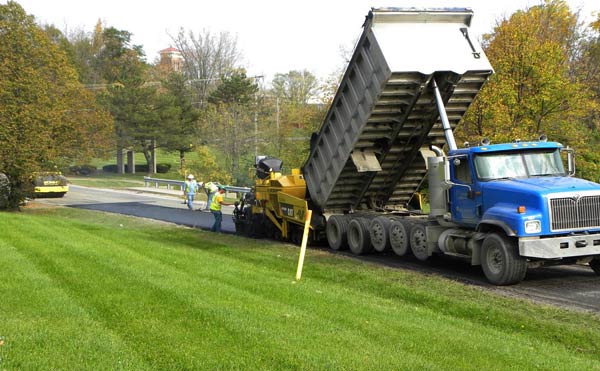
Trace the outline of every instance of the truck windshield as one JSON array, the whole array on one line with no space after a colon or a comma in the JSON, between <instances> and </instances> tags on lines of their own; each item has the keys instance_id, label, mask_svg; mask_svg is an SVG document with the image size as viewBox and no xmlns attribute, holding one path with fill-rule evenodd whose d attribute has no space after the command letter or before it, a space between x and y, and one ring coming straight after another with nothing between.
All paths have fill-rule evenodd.
<instances>
[{"instance_id":1,"label":"truck windshield","mask_svg":"<svg viewBox=\"0 0 600 371\"><path fill-rule=\"evenodd\" d=\"M522 177L545 176L561 176L565 175L564 167L558 149L553 149L549 150L537 150L500 152L483 154L476 155L474 159L476 173L478 178L482 180L507 179Z\"/></svg>"}]
</instances>

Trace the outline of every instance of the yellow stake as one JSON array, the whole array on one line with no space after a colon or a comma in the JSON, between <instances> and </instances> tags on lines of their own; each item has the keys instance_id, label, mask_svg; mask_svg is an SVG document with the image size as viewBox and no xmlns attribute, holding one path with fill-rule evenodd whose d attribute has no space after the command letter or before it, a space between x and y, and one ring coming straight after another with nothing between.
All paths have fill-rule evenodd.
<instances>
[{"instance_id":1,"label":"yellow stake","mask_svg":"<svg viewBox=\"0 0 600 371\"><path fill-rule=\"evenodd\" d=\"M310 227L310 223L312 214L312 210L307 210L306 218L305 223L299 258L296 276L296 280L299 281L301 278L302 271L308 237Z\"/></svg>"}]
</instances>

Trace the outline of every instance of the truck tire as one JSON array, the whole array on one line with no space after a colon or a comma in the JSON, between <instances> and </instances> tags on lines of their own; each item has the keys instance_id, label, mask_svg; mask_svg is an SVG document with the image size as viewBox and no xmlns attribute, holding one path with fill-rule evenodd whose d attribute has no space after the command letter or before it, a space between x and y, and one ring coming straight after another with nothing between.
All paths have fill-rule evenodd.
<instances>
[{"instance_id":1,"label":"truck tire","mask_svg":"<svg viewBox=\"0 0 600 371\"><path fill-rule=\"evenodd\" d=\"M376 251L381 252L388 251L390 248L389 229L390 223L390 219L384 216L380 216L373 219L370 224L370 237L373 247Z\"/></svg>"},{"instance_id":2,"label":"truck tire","mask_svg":"<svg viewBox=\"0 0 600 371\"><path fill-rule=\"evenodd\" d=\"M426 232L425 225L419 223L411 226L410 232L410 247L413 254L418 260L422 261L426 261L429 257L426 236Z\"/></svg>"},{"instance_id":3,"label":"truck tire","mask_svg":"<svg viewBox=\"0 0 600 371\"><path fill-rule=\"evenodd\" d=\"M362 255L370 253L373 249L371 242L369 230L370 225L370 221L367 219L358 217L351 220L348 226L348 231L347 235L348 245L353 254L358 255Z\"/></svg>"},{"instance_id":4,"label":"truck tire","mask_svg":"<svg viewBox=\"0 0 600 371\"><path fill-rule=\"evenodd\" d=\"M326 235L328 243L331 249L338 251L347 249L347 239L348 221L346 217L341 215L333 215L327 220L326 227Z\"/></svg>"},{"instance_id":5,"label":"truck tire","mask_svg":"<svg viewBox=\"0 0 600 371\"><path fill-rule=\"evenodd\" d=\"M483 241L482 245L481 260L482 268L485 275L489 282L496 285L509 285L517 283L523 280L526 274L527 268L527 263L526 259L518 255L516 244L505 235L497 233L490 233Z\"/></svg>"},{"instance_id":6,"label":"truck tire","mask_svg":"<svg viewBox=\"0 0 600 371\"><path fill-rule=\"evenodd\" d=\"M596 275L600 275L600 258L593 258L589 263L590 266L595 273Z\"/></svg>"},{"instance_id":7,"label":"truck tire","mask_svg":"<svg viewBox=\"0 0 600 371\"><path fill-rule=\"evenodd\" d=\"M399 256L405 256L409 250L409 244L410 236L409 232L412 225L412 223L403 220L392 218L390 222L389 233L389 238L391 247L395 254Z\"/></svg>"}]
</instances>

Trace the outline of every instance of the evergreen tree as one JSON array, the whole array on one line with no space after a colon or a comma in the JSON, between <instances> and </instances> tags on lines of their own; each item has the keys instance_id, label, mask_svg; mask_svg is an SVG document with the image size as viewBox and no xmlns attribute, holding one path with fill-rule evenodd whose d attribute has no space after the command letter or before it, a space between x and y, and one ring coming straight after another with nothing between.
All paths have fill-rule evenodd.
<instances>
[{"instance_id":1,"label":"evergreen tree","mask_svg":"<svg viewBox=\"0 0 600 371\"><path fill-rule=\"evenodd\" d=\"M187 84L182 74L176 73L170 73L162 85L164 91L161 97L164 103L164 111L173 123L166 126L164 132L161 137L161 144L165 149L179 152L180 158L180 168L185 169L185 153L193 151L196 146L202 142L202 138L199 138L199 127L198 122L200 115L199 111L194 108L190 99L191 95L191 89Z\"/></svg>"},{"instance_id":2,"label":"evergreen tree","mask_svg":"<svg viewBox=\"0 0 600 371\"><path fill-rule=\"evenodd\" d=\"M252 142L256 151L257 139L253 116L257 113L256 96L258 89L257 84L247 77L244 71L236 71L228 77L223 77L221 83L209 97L208 101L214 108L213 112L217 115L211 116L214 124L210 133L214 144L218 143L223 153L227 170L235 177L236 181L247 178L240 172L240 160L243 155L250 152Z\"/></svg>"}]
</instances>

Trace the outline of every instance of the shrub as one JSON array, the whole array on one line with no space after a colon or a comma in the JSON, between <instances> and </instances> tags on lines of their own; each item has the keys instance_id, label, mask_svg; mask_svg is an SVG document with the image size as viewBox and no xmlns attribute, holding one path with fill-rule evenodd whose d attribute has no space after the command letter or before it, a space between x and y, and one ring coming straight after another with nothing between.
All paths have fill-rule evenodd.
<instances>
[{"instance_id":1,"label":"shrub","mask_svg":"<svg viewBox=\"0 0 600 371\"><path fill-rule=\"evenodd\" d=\"M97 171L97 167L93 165L82 165L80 171L80 175L89 175L94 173Z\"/></svg>"},{"instance_id":2,"label":"shrub","mask_svg":"<svg viewBox=\"0 0 600 371\"><path fill-rule=\"evenodd\" d=\"M138 173L147 173L148 171L148 165L146 164L136 164L135 167L135 172ZM128 166L126 164L125 166L125 171L128 172L129 170Z\"/></svg>"},{"instance_id":3,"label":"shrub","mask_svg":"<svg viewBox=\"0 0 600 371\"><path fill-rule=\"evenodd\" d=\"M13 175L7 172L5 173L0 173L0 209L5 210L3 209L13 210L17 209L26 202L26 199L33 197L33 183L32 183L29 175L23 176L25 175L17 173Z\"/></svg>"},{"instance_id":4,"label":"shrub","mask_svg":"<svg viewBox=\"0 0 600 371\"><path fill-rule=\"evenodd\" d=\"M117 173L117 165L115 164L110 164L108 165L104 165L102 169L103 169L104 173L105 172Z\"/></svg>"},{"instance_id":5,"label":"shrub","mask_svg":"<svg viewBox=\"0 0 600 371\"><path fill-rule=\"evenodd\" d=\"M157 173L168 173L171 168L171 164L167 163L160 163L158 164L157 165Z\"/></svg>"},{"instance_id":6,"label":"shrub","mask_svg":"<svg viewBox=\"0 0 600 371\"><path fill-rule=\"evenodd\" d=\"M0 209L6 209L9 207L10 191L10 182L8 178L4 173L0 173Z\"/></svg>"},{"instance_id":7,"label":"shrub","mask_svg":"<svg viewBox=\"0 0 600 371\"><path fill-rule=\"evenodd\" d=\"M67 169L69 174L78 175L89 175L95 173L97 169L96 166L90 165L83 165L79 166L77 165L73 165L75 166L71 166ZM116 171L116 164L115 166L115 173Z\"/></svg>"}]
</instances>

